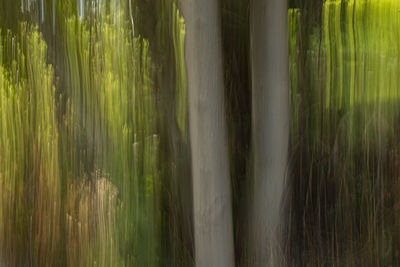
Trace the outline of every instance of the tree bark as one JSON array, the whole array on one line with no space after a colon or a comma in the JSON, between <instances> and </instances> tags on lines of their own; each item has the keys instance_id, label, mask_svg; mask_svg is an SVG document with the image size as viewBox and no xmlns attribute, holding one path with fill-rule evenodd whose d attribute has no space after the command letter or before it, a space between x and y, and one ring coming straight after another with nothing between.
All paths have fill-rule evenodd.
<instances>
[{"instance_id":1,"label":"tree bark","mask_svg":"<svg viewBox=\"0 0 400 267\"><path fill-rule=\"evenodd\" d=\"M193 190L194 206L195 258L196 266L214 267L227 266L234 266L234 253L230 178L229 174L227 152L227 140L224 101L224 90L222 66L222 58L218 1L214 0L183 0L182 4L186 27L185 58L187 66L188 82L190 135L192 162Z\"/></svg>"},{"instance_id":2,"label":"tree bark","mask_svg":"<svg viewBox=\"0 0 400 267\"><path fill-rule=\"evenodd\" d=\"M280 226L283 221L281 217L282 197L287 164L289 131L289 79L287 21L287 0L253 0L251 8L251 55L252 77L252 123L254 167L253 207L251 219L250 242L250 256L251 266L279 266L282 257L281 250L281 239Z\"/></svg>"}]
</instances>

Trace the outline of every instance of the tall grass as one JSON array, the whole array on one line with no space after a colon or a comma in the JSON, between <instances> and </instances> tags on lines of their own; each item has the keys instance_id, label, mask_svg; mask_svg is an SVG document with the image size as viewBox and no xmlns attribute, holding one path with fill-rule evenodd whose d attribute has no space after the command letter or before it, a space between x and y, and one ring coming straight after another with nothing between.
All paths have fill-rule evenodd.
<instances>
[{"instance_id":1,"label":"tall grass","mask_svg":"<svg viewBox=\"0 0 400 267\"><path fill-rule=\"evenodd\" d=\"M45 24L39 28L28 23L20 23L18 34L10 32L0 34L0 264L10 266L30 265L37 266L147 266L162 265L162 249L169 250L161 240L162 186L160 163L157 92L154 85L155 65L151 59L149 41L140 36L135 36L132 21L128 19L128 2L118 1L80 1L79 7L71 2L44 2L29 1L30 12L42 11L46 23L48 11L52 10L57 25L51 25L50 36ZM175 4L172 10L173 45L176 63L176 83L177 121L182 134L186 136L186 86L183 57L184 24ZM53 42L54 31L59 41ZM44 39L49 40L50 50ZM56 64L54 68L49 62Z\"/></svg>"},{"instance_id":2,"label":"tall grass","mask_svg":"<svg viewBox=\"0 0 400 267\"><path fill-rule=\"evenodd\" d=\"M398 209L400 200L396 192L399 182L398 160L399 154L398 145L400 140L397 134L399 127L399 85L398 75L400 54L398 43L399 27L397 15L399 7L398 1L325 1L321 25L314 28L310 36L298 36L300 11L291 10L291 46L292 89L291 93L292 121L291 145L293 154L292 174L294 178L292 210L291 224L292 242L304 248L294 252L300 265L323 266L327 265L350 266L370 265L377 266L399 265ZM309 38L309 50L301 51L295 46L300 38ZM298 84L297 79L306 72L311 72L307 88ZM307 64L303 66L298 64L300 55L305 57Z\"/></svg>"},{"instance_id":3,"label":"tall grass","mask_svg":"<svg viewBox=\"0 0 400 267\"><path fill-rule=\"evenodd\" d=\"M86 214L79 211L77 216L83 216L88 220L97 218L98 232L86 232L89 242L77 239L78 252L83 244L91 253L81 255L92 255L91 263L105 266L126 264L131 265L155 265L159 262L160 248L159 236L160 224L158 200L160 181L157 159L158 149L158 136L156 130L154 93L150 78L151 63L148 53L148 42L139 38L133 39L124 19L123 7L104 15L98 22L90 22L74 16L67 20L66 25L65 65L69 76L67 83L66 94L68 101L64 129L68 138L63 143L68 165L66 169L71 170L71 175L77 175L76 180L86 176L87 183L96 190L114 191L113 201L108 200L104 205L107 211L106 216ZM88 199L82 203L90 208L92 200ZM99 191L92 194L94 199L101 198ZM91 191L84 185L80 185L82 192ZM107 217L111 211L114 217L111 222ZM101 189L102 185L110 188Z\"/></svg>"},{"instance_id":4,"label":"tall grass","mask_svg":"<svg viewBox=\"0 0 400 267\"><path fill-rule=\"evenodd\" d=\"M1 260L4 265L21 265L25 264L46 266L56 261L57 248L60 243L61 196L60 191L60 178L58 160L58 145L59 137L55 113L55 105L54 95L55 89L53 68L46 64L46 45L35 27L22 24L21 36L16 37L7 32L5 39L1 40L0 51L1 56L0 77L0 108L1 120L0 162L1 208L0 232Z\"/></svg>"}]
</instances>

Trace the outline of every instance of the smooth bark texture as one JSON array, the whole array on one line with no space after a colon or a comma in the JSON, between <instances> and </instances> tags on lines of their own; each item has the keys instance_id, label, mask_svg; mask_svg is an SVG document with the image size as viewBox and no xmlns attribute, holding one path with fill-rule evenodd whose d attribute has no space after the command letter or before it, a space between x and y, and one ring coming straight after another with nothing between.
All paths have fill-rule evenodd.
<instances>
[{"instance_id":1,"label":"smooth bark texture","mask_svg":"<svg viewBox=\"0 0 400 267\"><path fill-rule=\"evenodd\" d=\"M182 0L184 18L186 22L186 32L185 55L188 78L189 114L193 180L194 208L195 256L196 266L214 267L227 266L234 266L234 256L233 233L231 202L231 193L227 153L227 140L224 101L224 92L220 32L218 13L218 1L214 0Z\"/></svg>"},{"instance_id":2,"label":"smooth bark texture","mask_svg":"<svg viewBox=\"0 0 400 267\"><path fill-rule=\"evenodd\" d=\"M280 230L281 218L281 206L287 162L289 131L289 79L287 23L287 4L285 0L253 0L251 10L251 44L252 78L252 107L254 170L254 192L252 221L250 233L250 266L277 266L282 257L280 252L281 238Z\"/></svg>"}]
</instances>

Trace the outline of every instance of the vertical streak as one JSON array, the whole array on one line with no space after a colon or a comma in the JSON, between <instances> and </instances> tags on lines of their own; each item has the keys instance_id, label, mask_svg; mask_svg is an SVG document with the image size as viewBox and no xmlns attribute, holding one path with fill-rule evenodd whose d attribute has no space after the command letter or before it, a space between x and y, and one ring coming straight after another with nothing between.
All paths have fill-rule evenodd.
<instances>
[{"instance_id":1,"label":"vertical streak","mask_svg":"<svg viewBox=\"0 0 400 267\"><path fill-rule=\"evenodd\" d=\"M129 5L130 17L132 28L132 41L134 45L135 32L135 29L133 17L132 10L132 0L129 0Z\"/></svg>"},{"instance_id":2,"label":"vertical streak","mask_svg":"<svg viewBox=\"0 0 400 267\"><path fill-rule=\"evenodd\" d=\"M343 51L341 27L341 2L336 2L334 8L334 27L335 39L336 51L337 67L335 71L338 76L338 80L336 83L337 87L337 93L335 96L336 105L336 109L340 109L343 108L343 94L344 96L343 87Z\"/></svg>"},{"instance_id":3,"label":"vertical streak","mask_svg":"<svg viewBox=\"0 0 400 267\"><path fill-rule=\"evenodd\" d=\"M56 19L56 0L53 0L53 35L55 35L56 31L56 27L55 23Z\"/></svg>"},{"instance_id":4,"label":"vertical streak","mask_svg":"<svg viewBox=\"0 0 400 267\"><path fill-rule=\"evenodd\" d=\"M84 0L80 0L81 10L81 20L83 20L84 16Z\"/></svg>"},{"instance_id":5,"label":"vertical streak","mask_svg":"<svg viewBox=\"0 0 400 267\"><path fill-rule=\"evenodd\" d=\"M326 3L324 8L323 11L323 21L325 41L326 51L326 72L325 76L326 76L325 96L326 98L325 103L325 107L328 108L330 107L331 91L330 89L331 85L331 49L330 30L330 26L329 28L330 22L329 13L330 9L329 7L329 3Z\"/></svg>"},{"instance_id":6,"label":"vertical streak","mask_svg":"<svg viewBox=\"0 0 400 267\"><path fill-rule=\"evenodd\" d=\"M357 6L356 4L356 0L354 0L353 7L353 16L352 21L353 25L353 37L354 55L354 81L353 100L353 106L355 106L356 100L357 94L356 96L357 78L357 38L358 28L356 31L356 10Z\"/></svg>"},{"instance_id":7,"label":"vertical streak","mask_svg":"<svg viewBox=\"0 0 400 267\"><path fill-rule=\"evenodd\" d=\"M44 5L43 0L41 0L41 23L44 23Z\"/></svg>"}]
</instances>

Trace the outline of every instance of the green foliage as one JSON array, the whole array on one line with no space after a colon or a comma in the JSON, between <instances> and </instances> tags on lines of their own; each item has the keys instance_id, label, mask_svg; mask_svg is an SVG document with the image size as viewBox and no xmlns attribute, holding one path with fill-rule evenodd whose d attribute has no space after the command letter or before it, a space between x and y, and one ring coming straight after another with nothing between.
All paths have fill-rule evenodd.
<instances>
[{"instance_id":1,"label":"green foliage","mask_svg":"<svg viewBox=\"0 0 400 267\"><path fill-rule=\"evenodd\" d=\"M119 9L113 16L107 16L102 19L102 23L92 23L82 22L76 17L69 18L66 23L66 60L65 64L68 68L69 77L66 93L68 100L65 129L70 139L63 144L68 154L67 158L73 159L67 169L78 170L78 178L86 175L91 177L98 173L113 183L118 193L119 204L110 208L115 210L115 224L104 224L106 231L115 231L101 239L100 233L98 244L107 243L106 253L112 253L113 257L104 257L105 262L101 262L104 252L100 249L92 253L93 259L105 266L125 264L156 265L159 258L159 217L157 199L160 182L157 168L158 140L155 125L155 109L153 91L149 73L151 64L148 52L148 42L139 38L132 39L129 31L119 25L123 12ZM97 248L96 243L88 243L90 249ZM110 258L116 261L110 262Z\"/></svg>"},{"instance_id":2,"label":"green foliage","mask_svg":"<svg viewBox=\"0 0 400 267\"><path fill-rule=\"evenodd\" d=\"M57 247L60 243L60 231L59 226L61 201L60 196L60 179L58 161L58 142L59 138L55 114L56 106L54 98L55 90L53 68L46 63L46 54L47 48L36 28L22 23L21 36L16 37L8 33L5 40L1 41L0 52L3 56L0 67L0 182L1 198L0 202L1 218L0 223L1 257L5 265L17 265L30 264L46 266L56 263ZM3 55L12 50L11 57Z\"/></svg>"},{"instance_id":3,"label":"green foliage","mask_svg":"<svg viewBox=\"0 0 400 267\"><path fill-rule=\"evenodd\" d=\"M290 10L290 59L292 88L291 95L292 125L291 139L294 180L294 209L298 209L300 222L292 229L299 234L303 249L303 263L320 266L331 265L357 266L364 265L399 265L399 236L396 230L400 225L397 218L399 198L393 189L398 187L398 139L399 103L398 92L400 86L397 73L400 59L398 42L399 32L398 15L399 5L398 1L327 1L323 4L321 25L312 29L308 36L300 36L299 28L305 26L298 23L298 10ZM297 47L307 37L308 49L304 51ZM300 85L299 79L304 75L311 78Z\"/></svg>"},{"instance_id":4,"label":"green foliage","mask_svg":"<svg viewBox=\"0 0 400 267\"><path fill-rule=\"evenodd\" d=\"M37 27L25 23L21 24L18 37L9 32L0 36L0 126L0 264L50 266L60 265L77 266L152 266L161 265L161 189L162 185L159 156L160 138L158 132L156 92L153 81L154 66L150 56L150 42L133 34L133 26L126 16L127 3L116 1L103 1L83 17L74 15L78 7L70 1L59 1L55 9L56 32L60 43L49 41L53 47L59 49L53 59L47 56L52 55ZM183 54L184 26L182 18L174 5L172 10L177 82L176 93L178 123L183 135L186 135L187 106L186 101L187 95ZM57 63L55 72L49 61ZM47 40L53 40L51 35L43 34ZM45 1L47 9L52 6L50 1Z\"/></svg>"}]
</instances>

